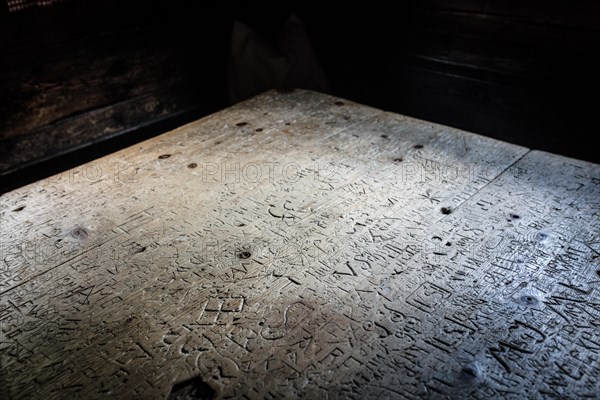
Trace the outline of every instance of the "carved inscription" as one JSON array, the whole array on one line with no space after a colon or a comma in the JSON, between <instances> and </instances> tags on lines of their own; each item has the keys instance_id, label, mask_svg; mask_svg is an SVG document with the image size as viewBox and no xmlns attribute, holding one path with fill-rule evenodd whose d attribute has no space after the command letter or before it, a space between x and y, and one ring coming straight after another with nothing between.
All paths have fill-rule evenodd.
<instances>
[{"instance_id":1,"label":"carved inscription","mask_svg":"<svg viewBox=\"0 0 600 400\"><path fill-rule=\"evenodd\" d=\"M0 199L0 397L10 399L99 398L181 399L186 398L342 398L347 399L416 398L597 398L600 391L600 166L539 152L422 121L387 113L311 92L295 91L288 93L268 93L168 133L67 172L2 195Z\"/></svg>"}]
</instances>

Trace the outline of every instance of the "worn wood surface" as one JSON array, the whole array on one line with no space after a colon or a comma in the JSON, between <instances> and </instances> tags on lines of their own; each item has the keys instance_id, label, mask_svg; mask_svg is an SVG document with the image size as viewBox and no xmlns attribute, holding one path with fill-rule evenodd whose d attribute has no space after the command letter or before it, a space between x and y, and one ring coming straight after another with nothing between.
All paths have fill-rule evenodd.
<instances>
[{"instance_id":1,"label":"worn wood surface","mask_svg":"<svg viewBox=\"0 0 600 400\"><path fill-rule=\"evenodd\" d=\"M298 91L287 93L272 92L111 155L3 195L0 202L2 264L0 270L0 385L4 398L217 398L511 398L598 398L600 369L600 166L537 151L313 93Z\"/></svg>"}]
</instances>

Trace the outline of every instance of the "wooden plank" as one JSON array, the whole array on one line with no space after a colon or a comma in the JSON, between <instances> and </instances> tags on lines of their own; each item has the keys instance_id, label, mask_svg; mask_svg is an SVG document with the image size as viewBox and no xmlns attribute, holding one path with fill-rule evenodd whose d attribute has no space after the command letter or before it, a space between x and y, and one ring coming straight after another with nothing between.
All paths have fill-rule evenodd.
<instances>
[{"instance_id":1,"label":"wooden plank","mask_svg":"<svg viewBox=\"0 0 600 400\"><path fill-rule=\"evenodd\" d=\"M466 69L459 66L450 66L434 60L427 60L429 44L421 41L421 56L414 57L401 55L401 50L390 41L388 49L394 49L395 53L385 56L385 63L374 62L381 59L382 52L371 45L376 36L365 35L361 37L341 35L322 46L320 53L329 69L332 87L341 96L393 111L475 132L498 139L595 162L600 162L598 154L592 147L583 145L588 141L585 136L594 126L592 104L583 100L581 89L567 88L555 81L534 82L507 75L489 74L476 65ZM589 85L585 92L589 92L597 83L583 79L580 83ZM369 76L370 80L357 80L355 76ZM569 75L581 79L586 73ZM382 48L388 48L379 41ZM351 43L346 48L343 43Z\"/></svg>"},{"instance_id":2,"label":"wooden plank","mask_svg":"<svg viewBox=\"0 0 600 400\"><path fill-rule=\"evenodd\" d=\"M359 54L370 60L376 57L366 57L371 51L376 54L383 49L389 49L386 59L393 59L399 56L419 57L440 63L438 69L442 71L449 67L461 67L465 76L489 75L493 81L530 84L542 83L560 88L585 88L589 81L597 81L594 73L598 68L598 60L591 49L597 47L600 42L600 31L578 31L571 29L541 27L534 23L511 21L501 16L484 14L478 15L445 12L438 9L411 8L393 20L355 29L362 17L360 14L344 18L345 22L329 30L316 44L317 48L324 47L335 53L335 57L343 56L346 46L360 48ZM378 40L378 48L373 47L374 40ZM328 57L324 51L323 57Z\"/></svg>"},{"instance_id":3,"label":"wooden plank","mask_svg":"<svg viewBox=\"0 0 600 400\"><path fill-rule=\"evenodd\" d=\"M594 148L584 145L588 140L585 133L590 129L592 111L589 103L584 106L569 101L576 92L570 91L549 94L530 88L502 85L486 79L480 80L438 70L435 65L420 65L413 60L397 58L389 63L384 71L369 81L353 81L350 86L345 84L351 76L375 74L370 64L356 64L350 61L360 61L353 58L347 62L336 61L338 75L331 82L347 97L360 97L370 104L434 122L445 123L456 128L473 131L495 138L542 150L558 152L590 161L600 160Z\"/></svg>"},{"instance_id":4,"label":"wooden plank","mask_svg":"<svg viewBox=\"0 0 600 400\"><path fill-rule=\"evenodd\" d=\"M600 23L597 4L592 0L579 1L575 3L563 0L545 1L533 1L523 2L512 0L508 1L462 0L443 1L437 0L418 2L423 6L454 12L461 12L497 16L533 24L554 26L579 30L600 30Z\"/></svg>"},{"instance_id":5,"label":"wooden plank","mask_svg":"<svg viewBox=\"0 0 600 400\"><path fill-rule=\"evenodd\" d=\"M0 199L2 262L0 273L0 382L8 398L183 398L185 393L222 398L493 398L593 397L598 391L598 290L600 224L600 166L535 151L450 128L384 112L315 93L296 91L289 93L271 92L176 130L53 177L3 195Z\"/></svg>"},{"instance_id":6,"label":"wooden plank","mask_svg":"<svg viewBox=\"0 0 600 400\"><path fill-rule=\"evenodd\" d=\"M0 175L7 175L15 171L65 153L72 152L84 146L90 146L97 142L107 140L115 136L122 135L163 120L174 115L196 108L190 100L193 96L186 96L179 92L168 91L168 92L146 94L138 96L91 110L70 117L62 118L54 122L6 139L0 139L3 148L0 152Z\"/></svg>"},{"instance_id":7,"label":"wooden plank","mask_svg":"<svg viewBox=\"0 0 600 400\"><path fill-rule=\"evenodd\" d=\"M177 58L175 52L168 50L166 43L156 43L152 49L135 50L134 46L145 48L143 42L153 38L138 39L138 43L122 43L117 47L98 48L99 44L81 43L84 48L93 49L89 54L80 48L72 54L73 49L59 49L56 54L45 58L39 54L28 54L24 57L7 57L6 63L15 69L0 76L0 87L7 97L0 103L0 125L0 176L29 164L115 135L130 131L149 121L156 121L193 107L200 108L202 102L191 87L193 83L186 79L181 67L170 67ZM157 54L162 47L164 54Z\"/></svg>"}]
</instances>

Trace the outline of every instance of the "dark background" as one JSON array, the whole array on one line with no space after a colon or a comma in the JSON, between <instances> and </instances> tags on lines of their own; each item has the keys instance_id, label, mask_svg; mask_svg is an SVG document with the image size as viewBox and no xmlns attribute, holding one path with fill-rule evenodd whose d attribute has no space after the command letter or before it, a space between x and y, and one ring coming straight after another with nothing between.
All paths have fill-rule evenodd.
<instances>
[{"instance_id":1,"label":"dark background","mask_svg":"<svg viewBox=\"0 0 600 400\"><path fill-rule=\"evenodd\" d=\"M600 70L600 2L589 0L431 0L397 1L394 9L371 2L324 7L300 2L283 6L254 8L234 3L209 7L205 2L173 0L167 2L99 0L75 0L50 7L9 14L3 1L0 8L0 175L2 191L14 188L108 153L228 106L226 87L227 63L232 23L237 16L266 36L274 36L288 13L294 11L304 23L322 67L336 96L531 147L600 163L600 156L593 142L599 133L595 122Z\"/></svg>"}]
</instances>

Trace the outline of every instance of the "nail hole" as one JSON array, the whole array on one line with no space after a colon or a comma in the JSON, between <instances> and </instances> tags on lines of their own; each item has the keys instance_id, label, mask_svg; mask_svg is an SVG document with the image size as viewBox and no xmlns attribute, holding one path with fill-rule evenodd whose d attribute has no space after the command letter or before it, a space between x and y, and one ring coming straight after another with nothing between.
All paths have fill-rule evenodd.
<instances>
[{"instance_id":1,"label":"nail hole","mask_svg":"<svg viewBox=\"0 0 600 400\"><path fill-rule=\"evenodd\" d=\"M248 125L248 123L246 122L240 122L236 124L236 126L241 127Z\"/></svg>"},{"instance_id":2,"label":"nail hole","mask_svg":"<svg viewBox=\"0 0 600 400\"><path fill-rule=\"evenodd\" d=\"M399 163L403 161L403 158L399 157L395 158L392 161L396 163Z\"/></svg>"},{"instance_id":3,"label":"nail hole","mask_svg":"<svg viewBox=\"0 0 600 400\"><path fill-rule=\"evenodd\" d=\"M286 122L285 125L287 126L291 125L290 122Z\"/></svg>"},{"instance_id":4,"label":"nail hole","mask_svg":"<svg viewBox=\"0 0 600 400\"><path fill-rule=\"evenodd\" d=\"M243 259L247 259L251 257L251 253L247 251L244 251L239 253L239 258Z\"/></svg>"},{"instance_id":5,"label":"nail hole","mask_svg":"<svg viewBox=\"0 0 600 400\"><path fill-rule=\"evenodd\" d=\"M215 145L219 145L223 142L219 140L220 141L215 141Z\"/></svg>"},{"instance_id":6,"label":"nail hole","mask_svg":"<svg viewBox=\"0 0 600 400\"><path fill-rule=\"evenodd\" d=\"M263 128L258 128L254 130L257 132L262 132L263 130Z\"/></svg>"},{"instance_id":7,"label":"nail hole","mask_svg":"<svg viewBox=\"0 0 600 400\"><path fill-rule=\"evenodd\" d=\"M452 213L452 209L449 207L441 207L441 209L440 210L442 214L447 215Z\"/></svg>"},{"instance_id":8,"label":"nail hole","mask_svg":"<svg viewBox=\"0 0 600 400\"><path fill-rule=\"evenodd\" d=\"M236 225L239 227L243 227L247 225L244 223L240 223Z\"/></svg>"},{"instance_id":9,"label":"nail hole","mask_svg":"<svg viewBox=\"0 0 600 400\"><path fill-rule=\"evenodd\" d=\"M381 138L386 139L390 138L389 137L388 135L383 134L382 133Z\"/></svg>"},{"instance_id":10,"label":"nail hole","mask_svg":"<svg viewBox=\"0 0 600 400\"><path fill-rule=\"evenodd\" d=\"M140 247L135 250L135 254L138 254L143 252L146 251L147 247L145 246L141 246L143 247Z\"/></svg>"},{"instance_id":11,"label":"nail hole","mask_svg":"<svg viewBox=\"0 0 600 400\"><path fill-rule=\"evenodd\" d=\"M548 236L548 234L544 232L538 232L535 237L535 238L537 241L541 241L545 240Z\"/></svg>"},{"instance_id":12,"label":"nail hole","mask_svg":"<svg viewBox=\"0 0 600 400\"><path fill-rule=\"evenodd\" d=\"M186 166L191 169L197 168L197 163L191 163Z\"/></svg>"},{"instance_id":13,"label":"nail hole","mask_svg":"<svg viewBox=\"0 0 600 400\"><path fill-rule=\"evenodd\" d=\"M415 149L422 149L423 147L423 145L421 144L417 144L412 147Z\"/></svg>"},{"instance_id":14,"label":"nail hole","mask_svg":"<svg viewBox=\"0 0 600 400\"><path fill-rule=\"evenodd\" d=\"M11 211L15 212L19 212L23 210L26 206L21 206L17 208Z\"/></svg>"},{"instance_id":15,"label":"nail hole","mask_svg":"<svg viewBox=\"0 0 600 400\"><path fill-rule=\"evenodd\" d=\"M88 236L88 232L84 229L80 227L77 227L71 231L71 236L76 239L82 240L87 238Z\"/></svg>"},{"instance_id":16,"label":"nail hole","mask_svg":"<svg viewBox=\"0 0 600 400\"><path fill-rule=\"evenodd\" d=\"M519 215L512 213L511 212L510 217L513 219L519 219L520 217Z\"/></svg>"},{"instance_id":17,"label":"nail hole","mask_svg":"<svg viewBox=\"0 0 600 400\"><path fill-rule=\"evenodd\" d=\"M600 270L597 270L596 273L599 277L600 275Z\"/></svg>"},{"instance_id":18,"label":"nail hole","mask_svg":"<svg viewBox=\"0 0 600 400\"><path fill-rule=\"evenodd\" d=\"M534 306L538 304L539 302L537 298L531 295L523 295L525 296L521 296L519 300L520 303L529 306Z\"/></svg>"},{"instance_id":19,"label":"nail hole","mask_svg":"<svg viewBox=\"0 0 600 400\"><path fill-rule=\"evenodd\" d=\"M167 159L172 156L171 155L171 154L163 154L157 157L160 159Z\"/></svg>"},{"instance_id":20,"label":"nail hole","mask_svg":"<svg viewBox=\"0 0 600 400\"><path fill-rule=\"evenodd\" d=\"M338 106L343 106L344 104L344 102L340 101L335 101L334 104Z\"/></svg>"},{"instance_id":21,"label":"nail hole","mask_svg":"<svg viewBox=\"0 0 600 400\"><path fill-rule=\"evenodd\" d=\"M453 244L451 242L447 242L446 241L445 246L449 247Z\"/></svg>"}]
</instances>

